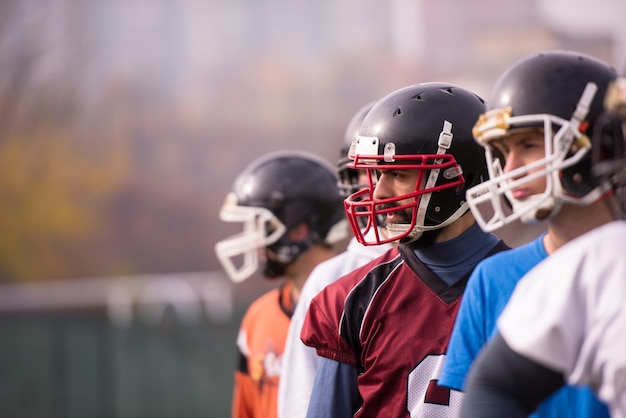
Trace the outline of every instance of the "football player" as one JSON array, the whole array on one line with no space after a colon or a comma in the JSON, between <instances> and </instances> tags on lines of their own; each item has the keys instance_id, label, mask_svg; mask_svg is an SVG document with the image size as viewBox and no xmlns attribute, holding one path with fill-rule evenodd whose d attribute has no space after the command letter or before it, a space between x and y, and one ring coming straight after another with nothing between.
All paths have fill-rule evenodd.
<instances>
[{"instance_id":1,"label":"football player","mask_svg":"<svg viewBox=\"0 0 626 418\"><path fill-rule=\"evenodd\" d=\"M525 417L544 399L564 384L589 385L610 407L612 417L626 417L626 358L623 353L626 346L626 309L624 303L626 296L626 258L622 253L626 245L626 222L618 220L599 227L569 243L530 272L520 283L498 321L498 332L478 358L470 373L463 417ZM592 173L598 182L608 181L617 189L625 187L626 171L626 79L619 79L612 83L607 96L607 117L601 120L604 124L595 128L592 147L604 150L593 154ZM571 404L566 416L576 413L575 404ZM620 201L617 214L623 215L624 202Z\"/></svg>"},{"instance_id":2,"label":"football player","mask_svg":"<svg viewBox=\"0 0 626 418\"><path fill-rule=\"evenodd\" d=\"M590 140L596 121L603 111L603 99L608 85L617 75L609 65L587 55L565 51L548 51L529 56L514 64L500 76L493 89L487 112L479 117L474 130L475 138L486 150L490 179L466 192L468 201L477 220L485 231L493 231L517 219L527 223L545 221L548 230L529 243L497 255L479 264L470 278L452 335L440 384L461 391L469 369L477 354L493 335L497 319L507 303L515 287L524 274L569 241L612 220L613 215L606 202L612 200L609 182L598 182L591 175L592 144ZM587 387L565 387L541 405L532 417L608 417L608 410ZM482 204L490 206L491 219L484 218ZM594 144L604 152L605 144Z\"/></svg>"},{"instance_id":3,"label":"football player","mask_svg":"<svg viewBox=\"0 0 626 418\"><path fill-rule=\"evenodd\" d=\"M338 178L332 165L312 154L298 151L280 151L263 156L252 162L237 178L220 212L220 218L226 222L240 222L243 227L242 233L222 240L216 244L215 250L228 276L235 282L240 282L251 276L263 261L263 274L266 278L283 280L279 287L263 295L251 304L243 318L237 340L240 357L239 366L236 372L232 414L233 418L246 417L258 417L269 418L277 416L277 398L282 356L290 320L302 286L315 266L336 254L331 245L347 237L347 230L342 199L337 187Z\"/></svg>"},{"instance_id":4,"label":"football player","mask_svg":"<svg viewBox=\"0 0 626 418\"><path fill-rule=\"evenodd\" d=\"M471 127L486 107L482 99L466 89L448 83L426 83L408 86L391 93L377 102L364 119L354 146L350 149L351 168L366 170L368 186L346 198L346 212L357 240L365 245L398 243L381 256L330 284L312 300L301 333L302 341L315 348L320 358L308 410L308 417L382 417L418 416L429 417L458 413L461 399L436 384L451 330L467 278L478 261L506 247L495 235L483 232L475 222L465 200L465 190L488 178L483 149L473 141ZM384 228L377 228L382 217Z\"/></svg>"}]
</instances>

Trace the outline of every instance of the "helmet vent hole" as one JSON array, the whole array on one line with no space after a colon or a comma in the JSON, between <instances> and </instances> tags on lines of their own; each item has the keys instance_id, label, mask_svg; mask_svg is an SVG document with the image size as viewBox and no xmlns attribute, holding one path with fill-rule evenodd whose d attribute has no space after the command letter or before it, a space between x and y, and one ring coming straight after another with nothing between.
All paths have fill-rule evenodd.
<instances>
[{"instance_id":1,"label":"helmet vent hole","mask_svg":"<svg viewBox=\"0 0 626 418\"><path fill-rule=\"evenodd\" d=\"M393 115L395 118L395 116L399 116L402 115L402 111L401 108L398 107L395 111Z\"/></svg>"}]
</instances>

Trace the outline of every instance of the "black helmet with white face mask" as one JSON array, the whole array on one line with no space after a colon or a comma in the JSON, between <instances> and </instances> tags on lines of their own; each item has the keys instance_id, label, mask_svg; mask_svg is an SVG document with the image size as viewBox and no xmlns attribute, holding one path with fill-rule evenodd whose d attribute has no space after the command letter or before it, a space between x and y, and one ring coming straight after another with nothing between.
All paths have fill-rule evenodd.
<instances>
[{"instance_id":1,"label":"black helmet with white face mask","mask_svg":"<svg viewBox=\"0 0 626 418\"><path fill-rule=\"evenodd\" d=\"M220 212L220 220L227 222L240 222L244 226L241 233L218 242L215 247L216 253L228 276L235 282L243 281L257 270L259 263L259 250L263 249L268 256L262 273L269 278L282 276L287 266L294 262L301 254L313 245L329 245L346 238L347 230L341 195L337 187L338 178L332 165L312 154L299 151L282 151L269 154L255 160L238 176ZM308 234L304 239L294 240L289 237L289 231L303 223L307 224Z\"/></svg>"},{"instance_id":2,"label":"black helmet with white face mask","mask_svg":"<svg viewBox=\"0 0 626 418\"><path fill-rule=\"evenodd\" d=\"M565 51L549 51L526 57L511 67L497 80L488 103L488 111L477 121L474 131L475 138L486 150L490 180L468 191L467 197L475 217L484 231L492 231L519 219L526 223L553 217L564 202L583 205L596 201L608 188L606 183L596 181L591 175L591 137L597 117L603 112L603 101L609 83L616 78L615 70L598 59L583 54ZM496 145L504 138L523 130L542 130L544 137L545 155L543 159L504 173L505 157ZM520 200L514 199L512 191L541 176L546 178L546 188L544 192ZM484 211L478 209L484 204L491 206L493 214L490 218L485 217Z\"/></svg>"}]
</instances>

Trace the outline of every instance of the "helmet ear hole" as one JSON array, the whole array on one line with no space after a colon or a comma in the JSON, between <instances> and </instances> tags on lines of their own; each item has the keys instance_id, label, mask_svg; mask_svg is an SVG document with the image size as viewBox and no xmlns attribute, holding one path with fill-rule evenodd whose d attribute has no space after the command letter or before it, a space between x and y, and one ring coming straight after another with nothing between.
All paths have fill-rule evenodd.
<instances>
[{"instance_id":1,"label":"helmet ear hole","mask_svg":"<svg viewBox=\"0 0 626 418\"><path fill-rule=\"evenodd\" d=\"M590 170L591 166L591 157L588 152L576 165L563 169L561 179L563 187L568 193L578 197L582 197L589 193L597 186L596 181L592 178Z\"/></svg>"},{"instance_id":2,"label":"helmet ear hole","mask_svg":"<svg viewBox=\"0 0 626 418\"><path fill-rule=\"evenodd\" d=\"M623 161L626 157L626 131L624 131L624 122L620 119L608 113L604 113L597 124L592 141L592 173L597 182L608 181L614 181L613 176L623 168Z\"/></svg>"},{"instance_id":3,"label":"helmet ear hole","mask_svg":"<svg viewBox=\"0 0 626 418\"><path fill-rule=\"evenodd\" d=\"M287 235L290 240L298 242L304 240L310 233L308 224L305 222L300 222L288 231Z\"/></svg>"},{"instance_id":4,"label":"helmet ear hole","mask_svg":"<svg viewBox=\"0 0 626 418\"><path fill-rule=\"evenodd\" d=\"M476 177L475 173L468 173L465 177L465 184L461 186L459 186L459 192L465 193L465 189L466 190L474 186L476 181Z\"/></svg>"}]
</instances>

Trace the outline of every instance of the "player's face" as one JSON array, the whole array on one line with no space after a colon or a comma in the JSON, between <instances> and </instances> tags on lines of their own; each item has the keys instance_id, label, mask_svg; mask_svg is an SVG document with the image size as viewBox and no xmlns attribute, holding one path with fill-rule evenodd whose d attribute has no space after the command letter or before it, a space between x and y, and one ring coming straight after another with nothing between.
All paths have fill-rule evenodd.
<instances>
[{"instance_id":1,"label":"player's face","mask_svg":"<svg viewBox=\"0 0 626 418\"><path fill-rule=\"evenodd\" d=\"M545 141L543 131L539 130L526 131L514 133L502 139L492 141L490 144L495 154L500 155L503 160L503 170L505 174L521 167L526 166L545 157ZM512 197L517 200L522 201L533 195L543 193L546 187L546 181L545 176L539 176L538 178L524 183L512 190ZM528 171L522 178L527 176L542 169L541 165L535 169ZM518 178L512 180L518 180Z\"/></svg>"},{"instance_id":2,"label":"player's face","mask_svg":"<svg viewBox=\"0 0 626 418\"><path fill-rule=\"evenodd\" d=\"M419 170L402 170L386 169L378 171L378 179L374 191L374 200L395 198L414 193L417 189L416 185L418 180ZM395 211L386 213L384 220L385 225L390 223L403 224L411 224L412 208L405 208ZM409 205L415 201L415 196L407 199L399 199L396 201L380 205L379 209L398 207Z\"/></svg>"}]
</instances>

